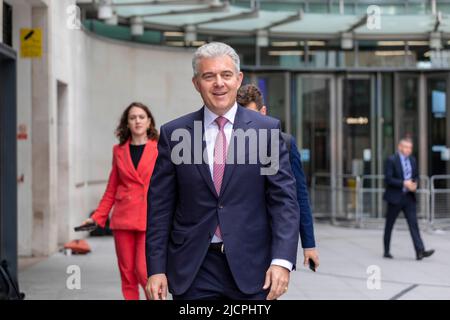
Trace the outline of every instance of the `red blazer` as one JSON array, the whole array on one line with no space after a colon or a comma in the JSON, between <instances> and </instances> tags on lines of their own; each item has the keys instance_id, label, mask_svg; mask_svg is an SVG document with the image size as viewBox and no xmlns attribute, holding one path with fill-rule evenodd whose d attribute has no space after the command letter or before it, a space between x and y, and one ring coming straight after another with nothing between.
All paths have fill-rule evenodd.
<instances>
[{"instance_id":1,"label":"red blazer","mask_svg":"<svg viewBox=\"0 0 450 320\"><path fill-rule=\"evenodd\" d=\"M146 231L147 207L147 193L158 152L157 149L157 141L148 140L136 170L132 161L129 148L130 140L122 145L115 145L113 148L113 157L112 166L106 190L95 212L91 218L102 227L104 227L110 211L113 206L114 206L110 224L111 229Z\"/></svg>"}]
</instances>

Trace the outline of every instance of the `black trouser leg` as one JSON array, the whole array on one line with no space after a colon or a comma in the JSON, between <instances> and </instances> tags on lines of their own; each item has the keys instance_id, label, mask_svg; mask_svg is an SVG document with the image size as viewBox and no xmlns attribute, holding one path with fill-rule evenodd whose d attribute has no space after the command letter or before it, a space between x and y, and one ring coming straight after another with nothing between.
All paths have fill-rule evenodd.
<instances>
[{"instance_id":1,"label":"black trouser leg","mask_svg":"<svg viewBox=\"0 0 450 320\"><path fill-rule=\"evenodd\" d=\"M424 245L420 235L416 211L416 202L412 199L408 199L403 211L408 224L408 225L413 242L416 252L416 253L419 252L424 251Z\"/></svg>"},{"instance_id":2,"label":"black trouser leg","mask_svg":"<svg viewBox=\"0 0 450 320\"><path fill-rule=\"evenodd\" d=\"M394 204L388 203L385 226L384 235L384 252L389 254L390 250L390 243L392 231L396 220L402 208L401 204L395 205L397 204Z\"/></svg>"}]
</instances>

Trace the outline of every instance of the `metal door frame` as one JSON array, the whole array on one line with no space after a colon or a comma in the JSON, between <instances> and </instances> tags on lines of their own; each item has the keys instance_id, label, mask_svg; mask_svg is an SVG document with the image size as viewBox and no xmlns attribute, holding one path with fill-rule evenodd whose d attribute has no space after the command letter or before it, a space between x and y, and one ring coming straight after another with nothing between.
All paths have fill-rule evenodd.
<instances>
[{"instance_id":1,"label":"metal door frame","mask_svg":"<svg viewBox=\"0 0 450 320\"><path fill-rule=\"evenodd\" d=\"M370 80L370 146L372 154L371 165L370 163L372 173L377 173L377 164L376 153L379 147L377 145L377 131L379 126L377 118L377 90L381 90L381 88L377 88L376 85L377 76L375 70L374 72L354 73L350 71L343 74L338 74L336 77L337 106L336 113L335 135L337 140L336 159L336 164L337 168L336 175L336 186L342 185L342 179L338 177L344 176L343 167L343 107L344 101L343 82L347 79L359 79ZM344 203L342 193L338 193L336 196L336 205L335 209L341 209ZM333 222L336 222L335 215L336 217L337 210L333 210Z\"/></svg>"},{"instance_id":2,"label":"metal door frame","mask_svg":"<svg viewBox=\"0 0 450 320\"><path fill-rule=\"evenodd\" d=\"M336 117L337 113L337 105L336 92L337 88L336 83L336 73L332 72L328 73L315 73L313 74L308 72L304 73L300 72L293 72L292 77L293 81L297 81L298 77L304 78L315 79L324 79L329 80L329 102L330 112L329 116L330 136L330 154L331 158L329 159L330 163L330 178L331 198L331 217L336 209L336 178L337 168L336 164L337 156L337 138L335 133L337 121ZM300 129L303 125L299 119L295 119L295 121L298 121L296 127ZM299 99L298 92L296 92L297 96L297 100ZM293 108L298 107L293 105L291 107ZM303 143L299 143L300 148Z\"/></svg>"},{"instance_id":3,"label":"metal door frame","mask_svg":"<svg viewBox=\"0 0 450 320\"><path fill-rule=\"evenodd\" d=\"M16 54L14 50L4 44L0 43L0 260L6 259L9 265L9 269L14 280L17 280L17 173L16 116Z\"/></svg>"}]
</instances>

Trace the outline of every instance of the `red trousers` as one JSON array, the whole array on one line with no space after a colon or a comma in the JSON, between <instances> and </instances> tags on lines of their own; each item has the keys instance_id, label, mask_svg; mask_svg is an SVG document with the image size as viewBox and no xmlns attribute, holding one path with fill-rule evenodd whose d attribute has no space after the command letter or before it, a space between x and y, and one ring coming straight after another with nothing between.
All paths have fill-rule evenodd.
<instances>
[{"instance_id":1,"label":"red trousers","mask_svg":"<svg viewBox=\"0 0 450 320\"><path fill-rule=\"evenodd\" d=\"M113 230L113 234L114 238L116 251L121 278L121 282L122 292L125 300L139 300L139 284L143 287L145 293L145 287L147 283L147 276L145 250L145 232L141 231L125 230Z\"/></svg>"}]
</instances>

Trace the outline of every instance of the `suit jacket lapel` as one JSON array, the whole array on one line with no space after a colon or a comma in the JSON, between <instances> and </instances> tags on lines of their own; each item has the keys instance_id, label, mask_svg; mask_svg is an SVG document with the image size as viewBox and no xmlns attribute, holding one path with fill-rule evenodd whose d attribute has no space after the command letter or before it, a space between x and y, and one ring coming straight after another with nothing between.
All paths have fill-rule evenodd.
<instances>
[{"instance_id":1,"label":"suit jacket lapel","mask_svg":"<svg viewBox=\"0 0 450 320\"><path fill-rule=\"evenodd\" d=\"M150 174L150 170L149 165L154 162L155 159L157 155L156 148L156 141L149 140L148 142L147 142L137 168L137 174L139 178L140 178L142 182L146 182L149 174Z\"/></svg>"},{"instance_id":2,"label":"suit jacket lapel","mask_svg":"<svg viewBox=\"0 0 450 320\"><path fill-rule=\"evenodd\" d=\"M238 156L235 152L240 150L235 144L235 151L234 159L227 158L227 162L225 166L225 169L220 194L221 197L224 193L226 188L237 165L236 160ZM245 113L242 112L243 107L239 105L237 110L233 127L233 132L231 136L230 141L228 143L229 147L235 136L234 132L237 129L241 129L247 131L248 125L251 121L251 119L247 118Z\"/></svg>"},{"instance_id":3,"label":"suit jacket lapel","mask_svg":"<svg viewBox=\"0 0 450 320\"><path fill-rule=\"evenodd\" d=\"M132 176L136 179L142 183L143 182L140 176L135 168L131 157L130 150L130 140L128 140L122 147L123 149L124 161L126 165L127 170L130 174ZM139 163L141 163L143 159L141 159ZM145 148L144 151L145 153Z\"/></svg>"},{"instance_id":4,"label":"suit jacket lapel","mask_svg":"<svg viewBox=\"0 0 450 320\"><path fill-rule=\"evenodd\" d=\"M205 182L208 187L215 196L218 197L211 175L210 169L208 164L203 159L203 155L206 149L206 142L204 138L204 107L203 107L194 114L194 118L193 122L188 124L187 127L190 132L191 142L191 162L196 166ZM202 132L201 136L202 142L202 154L200 155L202 160L200 164L195 164L194 161L194 154L196 151L194 148L196 143L199 141L195 141L194 129L195 129L194 125L195 121L201 123L201 128Z\"/></svg>"}]
</instances>

